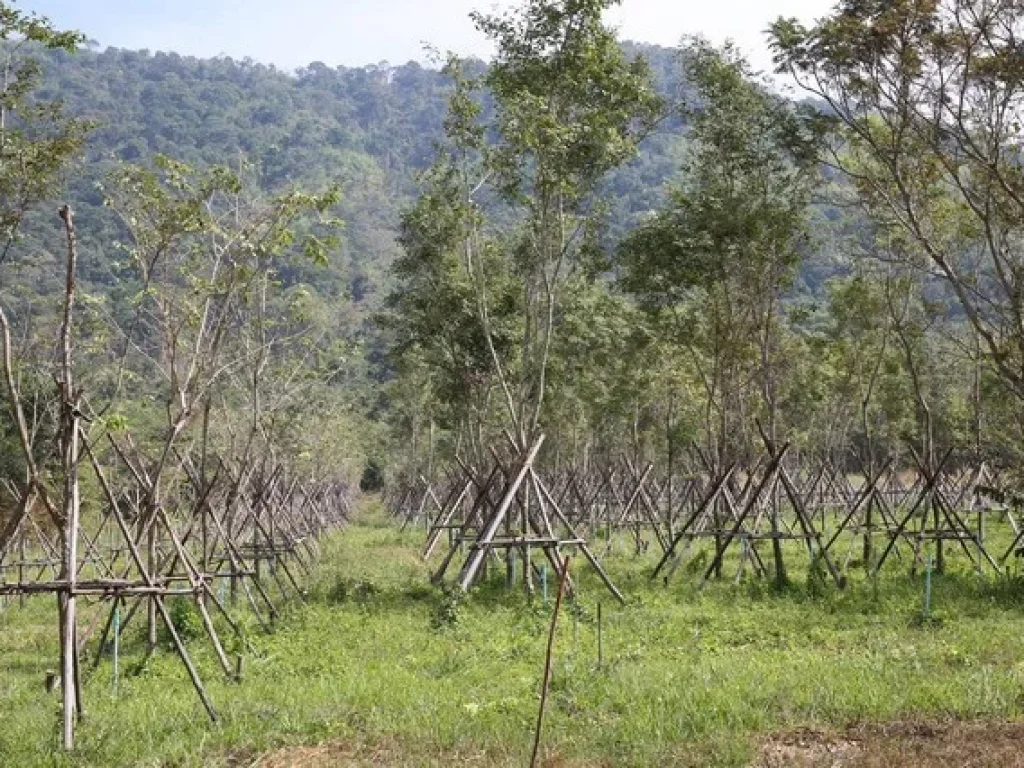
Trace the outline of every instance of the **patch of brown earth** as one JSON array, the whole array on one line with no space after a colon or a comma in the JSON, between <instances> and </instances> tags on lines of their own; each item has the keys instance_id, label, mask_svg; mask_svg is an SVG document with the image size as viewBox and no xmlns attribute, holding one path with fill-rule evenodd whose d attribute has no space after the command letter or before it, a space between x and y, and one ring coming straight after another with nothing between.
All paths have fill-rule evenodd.
<instances>
[{"instance_id":1,"label":"patch of brown earth","mask_svg":"<svg viewBox=\"0 0 1024 768\"><path fill-rule=\"evenodd\" d=\"M762 743L752 768L993 768L1024 767L1024 722L947 722L902 721L894 723L852 726L842 731L831 732L806 730L775 735Z\"/></svg>"},{"instance_id":2,"label":"patch of brown earth","mask_svg":"<svg viewBox=\"0 0 1024 768\"><path fill-rule=\"evenodd\" d=\"M385 745L368 746L333 740L319 745L282 748L244 763L249 768L344 768L364 768L376 767L391 768L410 765L429 766L462 765L467 766L491 766L496 764L482 755L452 753L444 755L421 755L417 760L411 761L408 754L396 747Z\"/></svg>"},{"instance_id":3,"label":"patch of brown earth","mask_svg":"<svg viewBox=\"0 0 1024 768\"><path fill-rule=\"evenodd\" d=\"M899 721L892 723L855 725L840 731L806 729L777 734L762 741L752 768L1024 768L1024 722ZM488 768L523 765L525 761L522 755L498 755L481 751L419 752L414 757L397 745L370 745L333 741L313 746L284 748L259 756L234 755L226 763L231 768L390 768L417 766ZM578 768L584 764L551 757L543 762L544 768Z\"/></svg>"},{"instance_id":4,"label":"patch of brown earth","mask_svg":"<svg viewBox=\"0 0 1024 768\"><path fill-rule=\"evenodd\" d=\"M445 768L456 766L471 768L509 768L522 766L526 759L521 755L497 755L485 752L455 751L418 753L414 756L395 745L362 745L339 741L333 741L313 746L284 748L259 756L232 755L227 764L228 768L349 768L393 768L415 766ZM582 764L563 761L558 756L545 758L541 764L545 768L580 768Z\"/></svg>"},{"instance_id":5,"label":"patch of brown earth","mask_svg":"<svg viewBox=\"0 0 1024 768\"><path fill-rule=\"evenodd\" d=\"M396 766L401 764L398 754L386 747L380 747L373 750L340 742L332 742L314 746L283 748L267 754L248 764L252 768L322 768L326 766L343 766L347 767L364 766Z\"/></svg>"}]
</instances>

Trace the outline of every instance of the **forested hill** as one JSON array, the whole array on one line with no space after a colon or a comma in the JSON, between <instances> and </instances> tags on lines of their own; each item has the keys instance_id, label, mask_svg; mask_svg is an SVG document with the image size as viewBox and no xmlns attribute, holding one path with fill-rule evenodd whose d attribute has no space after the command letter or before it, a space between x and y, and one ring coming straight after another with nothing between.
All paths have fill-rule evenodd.
<instances>
[{"instance_id":1,"label":"forested hill","mask_svg":"<svg viewBox=\"0 0 1024 768\"><path fill-rule=\"evenodd\" d=\"M70 195L81 216L85 277L99 286L110 279L103 254L117 238L112 218L103 214L100 182L117 161L143 162L158 153L196 165L252 163L263 188L271 192L293 184L311 189L337 183L342 191L343 244L328 268L299 276L326 296L347 296L363 307L372 306L386 279L387 266L395 254L398 214L415 195L417 174L432 162L436 142L441 136L449 84L441 72L414 63L333 69L317 62L292 73L248 60L206 59L112 49L46 53L46 76L39 97L63 99L70 113L96 121L87 156L71 180ZM639 214L656 207L666 182L679 168L683 129L679 120L669 120L645 144L640 157L610 180L615 222L620 230ZM663 91L672 98L678 98L680 78L676 51L667 48L627 44L628 51L646 56Z\"/></svg>"}]
</instances>

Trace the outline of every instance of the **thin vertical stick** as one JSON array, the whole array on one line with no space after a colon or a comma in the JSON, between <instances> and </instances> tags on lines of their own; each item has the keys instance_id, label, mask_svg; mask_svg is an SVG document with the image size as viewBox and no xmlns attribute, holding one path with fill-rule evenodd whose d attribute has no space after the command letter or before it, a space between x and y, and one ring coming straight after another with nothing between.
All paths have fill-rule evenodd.
<instances>
[{"instance_id":1,"label":"thin vertical stick","mask_svg":"<svg viewBox=\"0 0 1024 768\"><path fill-rule=\"evenodd\" d=\"M558 590L548 638L540 703L530 764L531 768L536 765L539 752L546 701L550 683L553 650L558 618L568 578L570 555L566 555L565 559L562 565Z\"/></svg>"},{"instance_id":2,"label":"thin vertical stick","mask_svg":"<svg viewBox=\"0 0 1024 768\"><path fill-rule=\"evenodd\" d=\"M116 597L113 612L113 696L117 698L119 683L120 633L121 626L120 617L120 598Z\"/></svg>"},{"instance_id":3,"label":"thin vertical stick","mask_svg":"<svg viewBox=\"0 0 1024 768\"><path fill-rule=\"evenodd\" d=\"M925 563L926 574L925 583L923 618L926 621L931 619L932 576L933 560L932 556L927 556Z\"/></svg>"}]
</instances>

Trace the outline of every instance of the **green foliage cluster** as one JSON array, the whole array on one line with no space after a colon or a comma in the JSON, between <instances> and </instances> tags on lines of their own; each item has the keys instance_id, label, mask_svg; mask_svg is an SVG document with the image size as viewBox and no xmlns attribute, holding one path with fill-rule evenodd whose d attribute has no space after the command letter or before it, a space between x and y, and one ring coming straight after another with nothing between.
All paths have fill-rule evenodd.
<instances>
[{"instance_id":1,"label":"green foliage cluster","mask_svg":"<svg viewBox=\"0 0 1024 768\"><path fill-rule=\"evenodd\" d=\"M315 62L291 74L253 62L109 49L66 50L79 36L45 38L32 20L23 44L38 63L25 64L22 95L31 94L40 158L72 153L92 126L83 161L63 176L39 167L48 184L28 191L35 200L65 182L66 197L79 213L85 334L98 367L117 340L102 328L111 317L126 328L143 293L130 256L133 220L104 204L132 185L123 163L149 168L162 156L201 170L221 165L251 192L278 200L298 189L341 189L330 215L344 224L332 233L302 226L288 247L311 258L287 258L275 266L273 314L317 329L319 344L305 350L334 388L309 399L384 468L431 460L499 440L504 381L522 413L537 408L552 453L567 457L626 451L667 462L694 442L735 455L758 450L758 421L810 452L898 453L930 431L932 442L1012 455L1019 436L1018 403L1001 396L1013 356L1000 315L972 317L943 276L889 266L896 260L920 267L920 256L879 212L885 168L869 158L892 120L864 122L863 143L835 135L827 112L804 110L764 89L735 50L716 51L696 40L676 50L622 43L595 21L607 2L572 4L570 11L586 21L571 38L559 38L568 17L549 3L525 3L523 15L476 16L479 28L499 45L494 62L451 62L440 70L413 64L334 69ZM26 206L20 236L5 253L0 294L14 301L15 319L38 326L21 352L39 358L59 274L57 230L48 209ZM812 34L843 40L843 25L808 31L783 24L776 29L781 62L806 73L813 64ZM934 205L928 215L952 233L929 242L967 249L979 230L963 207ZM114 419L156 431L137 387ZM899 64L893 51L879 43L834 48L845 55ZM308 417L296 408L278 420L297 446ZM937 158L915 175L932 186L911 192L938 201ZM878 181L870 190L837 177L825 149L840 168ZM882 13L894 25L914 10L906 4ZM470 271L463 246L478 237ZM999 165L999 176L1013 191L1012 169ZM387 322L373 322L390 292ZM871 204L855 212L854 194ZM564 252L552 248L562 228ZM932 33L914 26L919 42Z\"/></svg>"},{"instance_id":2,"label":"green foliage cluster","mask_svg":"<svg viewBox=\"0 0 1024 768\"><path fill-rule=\"evenodd\" d=\"M433 164L435 146L441 135L451 80L439 70L415 63L331 68L317 61L292 73L248 60L236 61L226 57L204 60L171 53L89 48L73 53L43 50L37 54L39 77L32 85L40 104L59 99L67 113L93 124L84 160L70 179L66 198L81 212L83 261L87 277L108 291L117 276L111 268L113 244L123 236L112 218L103 214L101 185L116 162L145 164L159 154L197 167L249 165L259 188L271 194L298 185L312 189L335 185L345 191L338 210L346 225L342 244L332 255L327 271L297 268L292 278L315 284L319 292L332 299L350 298L357 308L369 305L388 283L386 269L399 250L395 242L400 212L417 191L416 175ZM641 171L648 180L623 179L619 185L622 223L649 207L663 180L676 171L672 161L661 155L673 151L664 139ZM678 80L671 49L643 46L644 53L658 62L663 91L674 88ZM47 247L39 241L48 228L35 216L37 228L23 252ZM478 76L486 65L472 60L469 72Z\"/></svg>"},{"instance_id":3,"label":"green foliage cluster","mask_svg":"<svg viewBox=\"0 0 1024 768\"><path fill-rule=\"evenodd\" d=\"M101 354L118 341L98 328L111 317L124 327L130 324L140 292L129 251L131 222L105 204L113 196L122 195L130 179L121 169L125 163L147 169L160 156L199 170L224 166L252 192L276 197L295 189L339 188L343 194L331 211L343 224L333 244L319 250L325 261L295 258L279 264L274 275L286 297L277 312L300 314L319 325L333 350L322 363L348 392L341 407L349 416L343 426L384 464L389 451L366 420L380 420L387 411L399 424L413 404L381 394L375 385L392 377L395 361L386 357L379 330L371 319L401 270L400 216L420 187L417 175L432 165L452 87L449 74L416 64L331 68L317 62L292 73L246 60L202 60L173 54L88 47L74 52L35 47L31 87L37 104L61 103L64 111L92 127L81 160L62 176L64 198L75 208L79 226L81 291L93 329L89 342ZM20 235L6 256L0 293L13 300L15 315L38 324L51 312L51 297L59 290L60 236L48 204L25 209ZM610 183L616 191L612 227L621 230L661 198L661 183L675 171L674 147L682 141L682 119L671 118L667 135L655 137L634 170L619 168ZM678 89L679 74L669 50L643 46L663 94ZM457 312L458 284L450 281L421 310L436 316ZM471 341L455 348L465 377L478 374L488 363L465 353ZM123 416L138 424L146 410L126 402ZM488 71L482 61L466 63L466 77L480 77ZM438 232L427 229L421 240L438 240ZM491 115L493 104L487 96L480 107ZM626 57L636 57L637 47L625 45ZM435 229L443 223L424 219L424 225ZM438 382L450 392L459 382Z\"/></svg>"}]
</instances>

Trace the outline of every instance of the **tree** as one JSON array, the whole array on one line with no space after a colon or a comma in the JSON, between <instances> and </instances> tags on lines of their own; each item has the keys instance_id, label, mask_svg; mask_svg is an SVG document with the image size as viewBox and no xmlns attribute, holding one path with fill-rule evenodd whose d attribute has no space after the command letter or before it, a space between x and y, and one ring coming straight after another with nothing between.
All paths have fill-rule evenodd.
<instances>
[{"instance_id":1,"label":"tree","mask_svg":"<svg viewBox=\"0 0 1024 768\"><path fill-rule=\"evenodd\" d=\"M986 361L1018 400L1024 399L1024 253L1020 246L1024 222L1024 173L1020 168L1022 102L1024 89L1019 60L1023 23L1019 3L1002 0L980 3L969 0L898 0L891 2L842 1L832 15L809 29L794 20L779 19L770 30L778 67L828 107L820 119L835 129L834 139L825 149L823 159L849 176L877 227L899 242L898 250L932 279L945 282L983 347Z\"/></svg>"},{"instance_id":2,"label":"tree","mask_svg":"<svg viewBox=\"0 0 1024 768\"><path fill-rule=\"evenodd\" d=\"M483 460L487 457L484 427L491 421L495 379L492 356L505 361L515 343L516 325L512 310L518 306L518 296L494 249L476 251L474 247L481 216L464 192L465 178L453 163L465 163L467 158L453 155L423 176L424 190L416 204L402 218L400 242L404 251L392 267L399 284L388 300L390 313L382 319L392 331L392 353L400 373L411 375L431 390L426 400L441 406L445 413L428 416L422 412L409 413L414 448L417 443L418 423L439 417L460 436L473 459ZM453 97L453 104L469 109L473 107L461 85ZM418 396L411 403L418 412L424 404ZM454 131L455 117L448 121Z\"/></svg>"},{"instance_id":3,"label":"tree","mask_svg":"<svg viewBox=\"0 0 1024 768\"><path fill-rule=\"evenodd\" d=\"M18 289L18 282L9 278L9 261L26 217L33 208L57 191L65 168L79 152L89 128L87 123L69 118L64 114L61 102L40 98L41 66L36 54L42 48L72 52L85 38L78 33L59 30L44 18L23 13L4 2L0 2L0 192L0 283L0 324L7 338L3 353L10 359L12 368L11 386L7 388L3 410L13 424L23 395L31 396L23 389L37 378L23 370L11 340L11 325L17 325L22 332L14 334L31 344L32 335L28 330L26 304ZM0 438L0 463L24 469L26 446L13 447L14 440L6 443ZM52 358L41 364L53 367L57 361ZM50 317L47 325L54 325L58 318Z\"/></svg>"},{"instance_id":4,"label":"tree","mask_svg":"<svg viewBox=\"0 0 1024 768\"><path fill-rule=\"evenodd\" d=\"M789 287L807 242L806 211L817 174L813 148L817 133L790 104L754 82L745 61L729 46L717 51L698 39L688 53L688 70L699 100L692 116L694 146L684 170L685 182L672 195L670 205L625 239L622 250L626 266L625 287L639 295L648 305L680 318L682 342L691 349L693 364L704 384L706 408L706 436L716 472L754 448L753 408L764 417L768 438L775 443L779 435L782 374L787 357L782 350L785 329L781 309L782 292ZM778 580L785 580L779 542L774 538ZM756 388L759 398L752 402L750 392Z\"/></svg>"},{"instance_id":5,"label":"tree","mask_svg":"<svg viewBox=\"0 0 1024 768\"><path fill-rule=\"evenodd\" d=\"M498 54L484 80L496 103L494 126L499 137L487 160L499 198L522 217L508 244L511 268L521 282L523 294L523 330L518 373L508 405L513 427L523 445L536 434L542 418L548 366L563 287L594 249L603 221L598 188L605 175L635 154L638 142L660 113L661 101L655 93L647 65L640 57L627 62L613 31L603 23L602 16L615 0L528 0L519 12L505 17L473 15L478 27L497 44Z\"/></svg>"},{"instance_id":6,"label":"tree","mask_svg":"<svg viewBox=\"0 0 1024 768\"><path fill-rule=\"evenodd\" d=\"M414 211L436 210L430 216L449 223L447 252L459 255L448 271L461 275L453 284L462 285L463 338L477 337L472 346L482 352L504 410L504 420L522 446L535 439L544 416L552 350L566 288L575 277L586 272L602 231L601 183L608 172L635 154L637 143L659 113L660 103L643 60L626 61L613 32L601 19L614 0L526 0L521 7L505 16L472 15L477 27L495 42L498 54L481 79L468 78L460 61L451 61L448 70L457 80L446 123L446 142L428 187ZM476 92L484 87L493 103L493 115L486 121ZM402 274L407 298L415 279L408 271Z\"/></svg>"},{"instance_id":7,"label":"tree","mask_svg":"<svg viewBox=\"0 0 1024 768\"><path fill-rule=\"evenodd\" d=\"M24 217L30 208L56 191L62 172L68 163L80 150L89 126L86 122L70 119L64 114L62 102L37 98L43 68L34 53L40 48L73 52L85 38L79 32L57 30L47 19L19 11L6 3L0 2L0 139L0 233L4 243L0 255L0 268L8 258Z\"/></svg>"},{"instance_id":8,"label":"tree","mask_svg":"<svg viewBox=\"0 0 1024 768\"><path fill-rule=\"evenodd\" d=\"M39 64L25 52L35 46L72 51L82 39L79 33L59 31L45 19L25 14L0 2L0 53L3 57L3 73L0 88L0 237L5 241L0 252L0 270L5 264L28 210L54 191L62 169L80 148L86 125L65 118L59 103L33 99L40 75ZM76 287L77 250L72 211L67 205L59 210L66 232L68 252L63 307L59 330L60 352L45 363L56 380L60 427L58 433L63 483L59 489L50 486L41 472L12 353L11 323L5 311L6 297L0 292L0 353L8 413L14 417L25 479L15 511L0 530L0 552L38 499L43 504L58 532L61 550L60 578L73 585L76 577L78 524L80 506L78 474L80 392L75 385L72 335ZM74 720L78 712L76 599L71 588L58 594L58 607L61 626L61 675L63 699L63 746L69 750L74 744Z\"/></svg>"},{"instance_id":9,"label":"tree","mask_svg":"<svg viewBox=\"0 0 1024 768\"><path fill-rule=\"evenodd\" d=\"M210 404L232 375L245 371L243 390L249 401L250 420L240 447L242 465L250 461L255 441L265 433L261 383L275 340L267 331L266 298L279 262L299 251L315 261L324 261L329 242L312 230L300 238L296 231L304 215L324 216L339 200L335 189L316 195L292 190L268 200L246 194L242 178L221 166L201 172L167 158L157 157L154 169L126 165L114 178L109 203L122 219L130 236L126 249L139 288L131 321L119 330L121 351L108 392L109 407L119 404L126 375L133 373L136 381L159 382L143 387L147 395L164 406L165 420L143 443L153 451L138 457L144 480L141 510L148 522L163 513L178 442L204 410L208 420ZM157 525L149 525L146 556L149 570L157 568ZM151 652L157 644L156 600L149 602L148 642ZM205 457L207 429L204 424L202 453Z\"/></svg>"},{"instance_id":10,"label":"tree","mask_svg":"<svg viewBox=\"0 0 1024 768\"><path fill-rule=\"evenodd\" d=\"M704 383L708 413L707 434L709 449L719 465L744 451L743 436L751 434L746 397L751 384L756 384L771 436L777 432L779 394L778 351L783 329L780 305L783 292L789 287L807 243L806 210L817 173L811 150L816 135L790 104L753 82L746 64L731 47L718 51L697 40L688 56L689 72L699 100L692 117L694 143L684 168L684 183L671 194L671 203L625 239L621 252L625 266L624 287L638 295L648 307L677 317L682 341L692 349L692 360Z\"/></svg>"}]
</instances>

